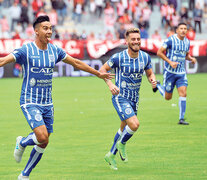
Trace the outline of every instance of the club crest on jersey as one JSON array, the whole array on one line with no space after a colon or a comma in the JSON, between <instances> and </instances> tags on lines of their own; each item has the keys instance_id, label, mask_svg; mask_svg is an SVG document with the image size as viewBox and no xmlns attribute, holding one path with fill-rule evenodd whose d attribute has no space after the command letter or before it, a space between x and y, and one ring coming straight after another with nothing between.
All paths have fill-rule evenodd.
<instances>
[{"instance_id":1,"label":"club crest on jersey","mask_svg":"<svg viewBox=\"0 0 207 180\"><path fill-rule=\"evenodd\" d=\"M30 81L30 86L32 87L36 85L36 81L35 78L31 78Z\"/></svg>"},{"instance_id":2,"label":"club crest on jersey","mask_svg":"<svg viewBox=\"0 0 207 180\"><path fill-rule=\"evenodd\" d=\"M55 62L55 57L53 55L49 55L49 58L50 62Z\"/></svg>"},{"instance_id":3,"label":"club crest on jersey","mask_svg":"<svg viewBox=\"0 0 207 180\"><path fill-rule=\"evenodd\" d=\"M122 88L126 88L126 82L124 81L122 81L121 86Z\"/></svg>"}]
</instances>

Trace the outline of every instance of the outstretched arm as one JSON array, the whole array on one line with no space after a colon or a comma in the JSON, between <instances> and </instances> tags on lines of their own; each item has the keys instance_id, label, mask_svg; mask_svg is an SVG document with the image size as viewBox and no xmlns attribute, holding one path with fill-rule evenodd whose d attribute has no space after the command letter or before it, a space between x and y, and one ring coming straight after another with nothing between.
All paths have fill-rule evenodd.
<instances>
[{"instance_id":1,"label":"outstretched arm","mask_svg":"<svg viewBox=\"0 0 207 180\"><path fill-rule=\"evenodd\" d=\"M113 95L118 95L120 91L118 87L115 85L114 85L112 81L108 79L104 79L109 88L109 89ZM100 72L105 73L111 70L110 65L109 67L107 63L106 63L100 68Z\"/></svg>"},{"instance_id":2,"label":"outstretched arm","mask_svg":"<svg viewBox=\"0 0 207 180\"><path fill-rule=\"evenodd\" d=\"M179 63L177 62L172 61L168 58L167 57L164 52L167 50L163 47L162 47L157 51L157 55L161 58L168 63L169 63L172 68L176 68Z\"/></svg>"},{"instance_id":3,"label":"outstretched arm","mask_svg":"<svg viewBox=\"0 0 207 180\"><path fill-rule=\"evenodd\" d=\"M85 63L80 60L79 60L68 55L67 56L63 61L64 62L71 65L76 68L80 70L82 70L90 73L93 74L102 79L111 79L114 77L112 77L113 75L109 73L102 73L94 69Z\"/></svg>"},{"instance_id":4,"label":"outstretched arm","mask_svg":"<svg viewBox=\"0 0 207 180\"><path fill-rule=\"evenodd\" d=\"M153 69L148 69L145 71L149 82L151 83L152 87L152 88L156 88L156 84L157 84L156 78L152 70Z\"/></svg>"},{"instance_id":5,"label":"outstretched arm","mask_svg":"<svg viewBox=\"0 0 207 180\"><path fill-rule=\"evenodd\" d=\"M191 56L189 52L186 54L186 59L190 61L194 64L197 62L197 59Z\"/></svg>"},{"instance_id":6,"label":"outstretched arm","mask_svg":"<svg viewBox=\"0 0 207 180\"><path fill-rule=\"evenodd\" d=\"M4 57L0 58L0 67L1 67L9 63L14 62L15 62L14 56L11 54L8 55Z\"/></svg>"}]
</instances>

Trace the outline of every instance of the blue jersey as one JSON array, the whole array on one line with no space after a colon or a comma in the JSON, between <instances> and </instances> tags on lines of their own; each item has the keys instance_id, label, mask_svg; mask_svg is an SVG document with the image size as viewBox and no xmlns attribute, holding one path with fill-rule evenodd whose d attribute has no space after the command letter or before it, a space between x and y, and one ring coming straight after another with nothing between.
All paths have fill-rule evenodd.
<instances>
[{"instance_id":1,"label":"blue jersey","mask_svg":"<svg viewBox=\"0 0 207 180\"><path fill-rule=\"evenodd\" d=\"M52 104L52 98L51 94L52 90L52 84L53 70L55 66L55 64L62 60L66 58L66 52L54 45L49 43L47 47L47 50L43 50L39 49L35 43L36 42L32 42L22 46L21 48L17 49L15 49L12 53L17 63L21 64L23 69L23 76L24 76L21 93L20 101L20 105L27 104L50 105Z\"/></svg>"},{"instance_id":2,"label":"blue jersey","mask_svg":"<svg viewBox=\"0 0 207 180\"><path fill-rule=\"evenodd\" d=\"M139 98L139 92L143 74L144 70L151 69L152 67L151 63L151 59L149 55L143 51L139 50L138 58L131 58L128 53L128 50L125 50L112 56L107 62L108 65L115 70L115 75L116 73L115 79L115 83L118 88L119 86L120 92L118 96L121 96L126 98L131 101L138 102Z\"/></svg>"},{"instance_id":3,"label":"blue jersey","mask_svg":"<svg viewBox=\"0 0 207 180\"><path fill-rule=\"evenodd\" d=\"M169 63L165 62L165 69L169 72L176 74L182 74L186 73L185 66L186 55L189 51L190 46L190 42L185 36L184 40L180 40L177 36L177 34L175 34L171 36L165 41L164 42L162 46L165 48L166 48L166 56L172 61L177 62L179 63L175 69L170 66Z\"/></svg>"}]
</instances>

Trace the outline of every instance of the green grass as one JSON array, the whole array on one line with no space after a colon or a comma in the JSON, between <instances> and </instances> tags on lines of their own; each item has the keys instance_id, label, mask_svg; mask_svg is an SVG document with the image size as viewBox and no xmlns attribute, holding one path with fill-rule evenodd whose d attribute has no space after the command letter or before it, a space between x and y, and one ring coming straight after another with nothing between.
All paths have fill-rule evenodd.
<instances>
[{"instance_id":1,"label":"green grass","mask_svg":"<svg viewBox=\"0 0 207 180\"><path fill-rule=\"evenodd\" d=\"M112 171L103 159L104 155L108 152L112 144L113 138L119 127L120 121L111 103L111 95L107 87L103 81L95 77L67 78L57 78L53 80L53 98L55 110L55 115L54 132L50 138L50 143L45 152L41 161L31 174L30 179L33 180L110 180L112 179L123 180L192 180L207 179L207 74L197 74L193 75L188 75L189 86L188 86L187 109L186 116L190 126L182 126L177 124L178 120L178 95L175 89L172 101L166 101L161 97L159 93L153 94L150 86L145 77L141 88L138 118L140 121L140 127L138 131L128 143L127 148L129 160L128 164L124 164L117 155L116 159L118 164L118 171ZM16 180L27 161L32 147L27 147L21 163L17 165L13 158L13 152L16 136L21 135L25 136L31 131L23 115L19 106L19 98L22 79L0 79L0 180ZM162 76L158 75L157 78L162 80ZM171 105L176 103L176 107Z\"/></svg>"}]
</instances>

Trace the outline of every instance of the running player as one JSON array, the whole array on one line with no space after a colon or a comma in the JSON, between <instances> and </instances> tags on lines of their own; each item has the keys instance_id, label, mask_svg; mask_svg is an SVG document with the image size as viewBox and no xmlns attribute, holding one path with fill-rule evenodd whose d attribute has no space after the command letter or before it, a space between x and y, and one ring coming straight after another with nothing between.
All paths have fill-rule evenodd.
<instances>
[{"instance_id":1,"label":"running player","mask_svg":"<svg viewBox=\"0 0 207 180\"><path fill-rule=\"evenodd\" d=\"M190 41L186 38L187 29L187 25L184 23L179 23L176 30L176 34L175 34L171 36L163 43L162 47L158 50L157 55L162 58L165 62L165 64L163 86L158 82L157 84L157 88L162 96L167 100L169 100L172 98L173 90L176 84L179 96L179 120L178 124L184 125L188 125L189 123L185 121L184 117L186 110L186 104L187 88L188 84L185 67L185 61L186 59L190 61L194 64L197 62L196 58L192 57L191 56L189 52L190 45Z\"/></svg>"},{"instance_id":2,"label":"running player","mask_svg":"<svg viewBox=\"0 0 207 180\"><path fill-rule=\"evenodd\" d=\"M14 157L17 163L20 163L24 151L27 146L34 146L31 152L29 160L24 169L18 177L19 180L24 179L29 179L29 176L32 170L39 162L48 143L50 134L53 132L53 105L51 91L52 93L52 84L53 70L56 63L62 61L73 66L78 69L94 74L100 78L105 79L103 78L112 79L111 74L107 73L102 73L97 71L81 61L70 56L64 51L60 48L48 42L51 40L52 32L52 26L48 16L39 16L35 21L33 25L35 32L36 36L35 41L24 45L20 49L15 49L12 53L7 56L0 59L0 67L12 62L16 62L22 65L24 72L24 76L20 100L20 105L23 112L26 118L28 123L33 131L26 137L18 136L16 140L16 146L14 152Z\"/></svg>"},{"instance_id":3,"label":"running player","mask_svg":"<svg viewBox=\"0 0 207 180\"><path fill-rule=\"evenodd\" d=\"M152 70L151 59L149 55L140 49L141 41L139 28L131 28L126 31L126 40L128 47L127 49L121 52L114 55L101 67L100 72L106 73L112 69L114 69L115 73L115 84L110 80L105 80L112 94L112 102L118 114L121 121L120 127L114 138L114 141L110 151L106 154L104 158L107 163L109 163L111 169L117 170L117 165L115 160L115 156L118 149L122 161L127 162L128 160L125 148L127 142L133 135L137 130L139 126L139 122L137 116L138 105L139 99L139 92L144 71L145 71L148 79L152 86L152 88L156 88L156 83L155 76Z\"/></svg>"}]
</instances>

